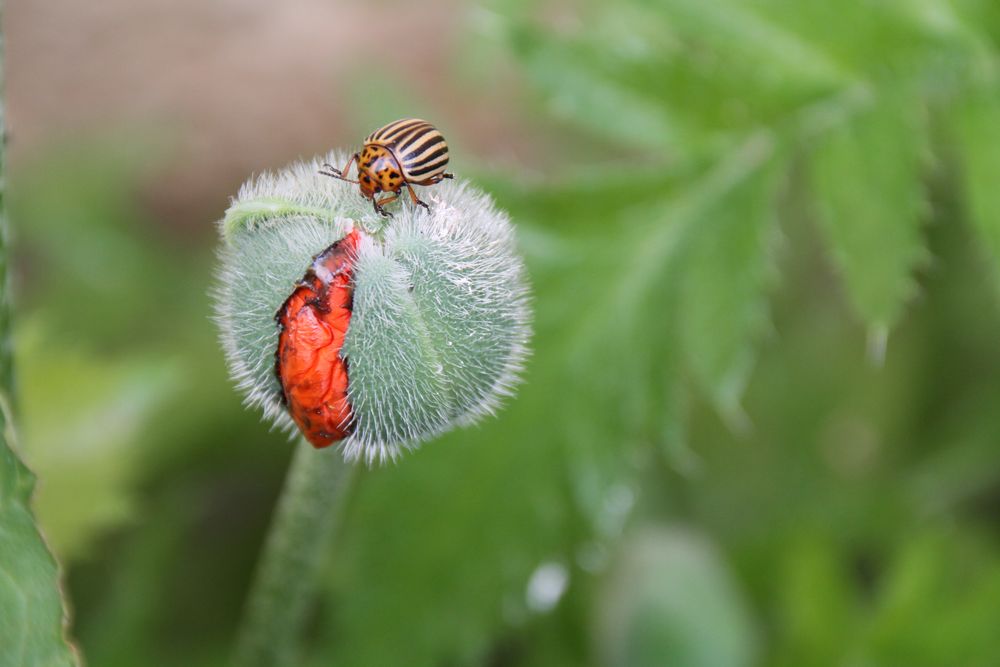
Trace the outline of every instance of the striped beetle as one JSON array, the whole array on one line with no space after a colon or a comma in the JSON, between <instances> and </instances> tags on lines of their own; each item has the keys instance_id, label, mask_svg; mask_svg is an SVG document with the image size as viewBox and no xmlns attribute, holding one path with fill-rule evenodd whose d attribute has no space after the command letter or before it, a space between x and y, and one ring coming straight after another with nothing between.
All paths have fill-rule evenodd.
<instances>
[{"instance_id":1,"label":"striped beetle","mask_svg":"<svg viewBox=\"0 0 1000 667\"><path fill-rule=\"evenodd\" d=\"M420 119L400 119L374 131L365 140L361 151L352 155L344 169L338 169L329 164L324 164L321 174L360 185L361 194L372 201L375 211L383 216L392 217L383 207L398 198L403 187L407 188L413 203L429 210L429 206L417 197L411 185L429 186L454 176L444 171L449 161L448 146L442 134L428 122ZM348 172L353 162L357 162L358 180L348 178ZM374 198L379 192L393 193L380 200Z\"/></svg>"}]
</instances>

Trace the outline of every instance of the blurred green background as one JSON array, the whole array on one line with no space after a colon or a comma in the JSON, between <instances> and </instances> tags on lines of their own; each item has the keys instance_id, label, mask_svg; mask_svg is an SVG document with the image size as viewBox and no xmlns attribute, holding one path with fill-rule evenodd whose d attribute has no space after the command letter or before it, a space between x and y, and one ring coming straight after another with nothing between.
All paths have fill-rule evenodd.
<instances>
[{"instance_id":1,"label":"blurred green background","mask_svg":"<svg viewBox=\"0 0 1000 667\"><path fill-rule=\"evenodd\" d=\"M496 420L440 438L392 466L362 470L326 571L322 604L311 624L307 665L507 666L983 666L1000 664L1000 5L992 0L672 0L322 3L19 0L8 3L9 209L15 235L16 353L23 456L39 476L34 508L64 571L76 640L92 666L219 665L228 652L253 566L293 445L242 407L227 378L210 313L217 220L244 177L336 146L353 147L372 129L399 116L426 117L441 128L452 147L453 171L489 190L514 218L533 282L536 332L525 384Z\"/></svg>"}]
</instances>

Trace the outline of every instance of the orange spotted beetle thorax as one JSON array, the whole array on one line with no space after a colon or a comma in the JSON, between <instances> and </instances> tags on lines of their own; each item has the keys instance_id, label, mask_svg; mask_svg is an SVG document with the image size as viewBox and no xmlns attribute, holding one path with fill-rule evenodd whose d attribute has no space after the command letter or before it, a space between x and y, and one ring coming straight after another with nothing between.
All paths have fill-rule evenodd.
<instances>
[{"instance_id":1,"label":"orange spotted beetle thorax","mask_svg":"<svg viewBox=\"0 0 1000 667\"><path fill-rule=\"evenodd\" d=\"M364 197L371 198L379 192L397 192L404 184L402 171L395 157L390 149L384 146L373 144L366 144L357 157L360 188Z\"/></svg>"}]
</instances>

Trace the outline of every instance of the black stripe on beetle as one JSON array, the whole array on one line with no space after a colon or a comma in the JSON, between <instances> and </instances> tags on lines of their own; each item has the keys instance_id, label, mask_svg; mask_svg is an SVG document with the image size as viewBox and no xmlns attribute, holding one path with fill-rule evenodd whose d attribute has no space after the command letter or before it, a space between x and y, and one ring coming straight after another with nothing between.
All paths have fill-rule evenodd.
<instances>
[{"instance_id":1,"label":"black stripe on beetle","mask_svg":"<svg viewBox=\"0 0 1000 667\"><path fill-rule=\"evenodd\" d=\"M374 138L380 141L397 140L405 133L415 127L420 125L423 121L415 120L413 121L403 121L395 123L376 132Z\"/></svg>"},{"instance_id":2,"label":"black stripe on beetle","mask_svg":"<svg viewBox=\"0 0 1000 667\"><path fill-rule=\"evenodd\" d=\"M424 142L419 145L397 153L405 163L414 163L426 161L433 152L443 149L447 152L446 146L442 146L442 141L432 139Z\"/></svg>"},{"instance_id":3,"label":"black stripe on beetle","mask_svg":"<svg viewBox=\"0 0 1000 667\"><path fill-rule=\"evenodd\" d=\"M440 162L443 157L443 163L447 163L447 147L442 147L437 150L429 154L425 153L416 157L404 157L404 163L410 173L415 174L414 170L419 167L424 167L436 162Z\"/></svg>"},{"instance_id":4,"label":"black stripe on beetle","mask_svg":"<svg viewBox=\"0 0 1000 667\"><path fill-rule=\"evenodd\" d=\"M440 133L436 132L433 127L428 126L418 128L397 144L397 151L404 152L411 150L411 146L416 142L424 137L429 135L434 136L440 136Z\"/></svg>"}]
</instances>

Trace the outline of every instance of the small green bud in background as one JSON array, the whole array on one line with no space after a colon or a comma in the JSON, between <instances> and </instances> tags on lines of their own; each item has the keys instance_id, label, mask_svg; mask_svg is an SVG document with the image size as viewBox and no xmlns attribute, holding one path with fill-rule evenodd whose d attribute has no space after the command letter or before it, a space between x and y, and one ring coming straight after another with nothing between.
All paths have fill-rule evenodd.
<instances>
[{"instance_id":1,"label":"small green bud in background","mask_svg":"<svg viewBox=\"0 0 1000 667\"><path fill-rule=\"evenodd\" d=\"M530 317L524 265L517 253L513 229L506 215L497 209L489 196L462 181L447 181L421 191L421 197L431 205L430 213L407 202L392 208L393 218L379 217L353 185L318 174L322 163L344 164L347 156L335 152L320 159L296 163L276 174L264 174L246 183L220 223L223 242L215 308L230 372L247 403L281 427L295 428L283 402L283 390L275 370L279 331L275 317L313 262L313 258L355 229L361 235L352 264L353 309L340 357L346 360L353 432L339 444L346 458L372 462L395 458L402 450L459 425L470 424L495 411L503 397L511 394L526 356Z\"/></svg>"}]
</instances>

